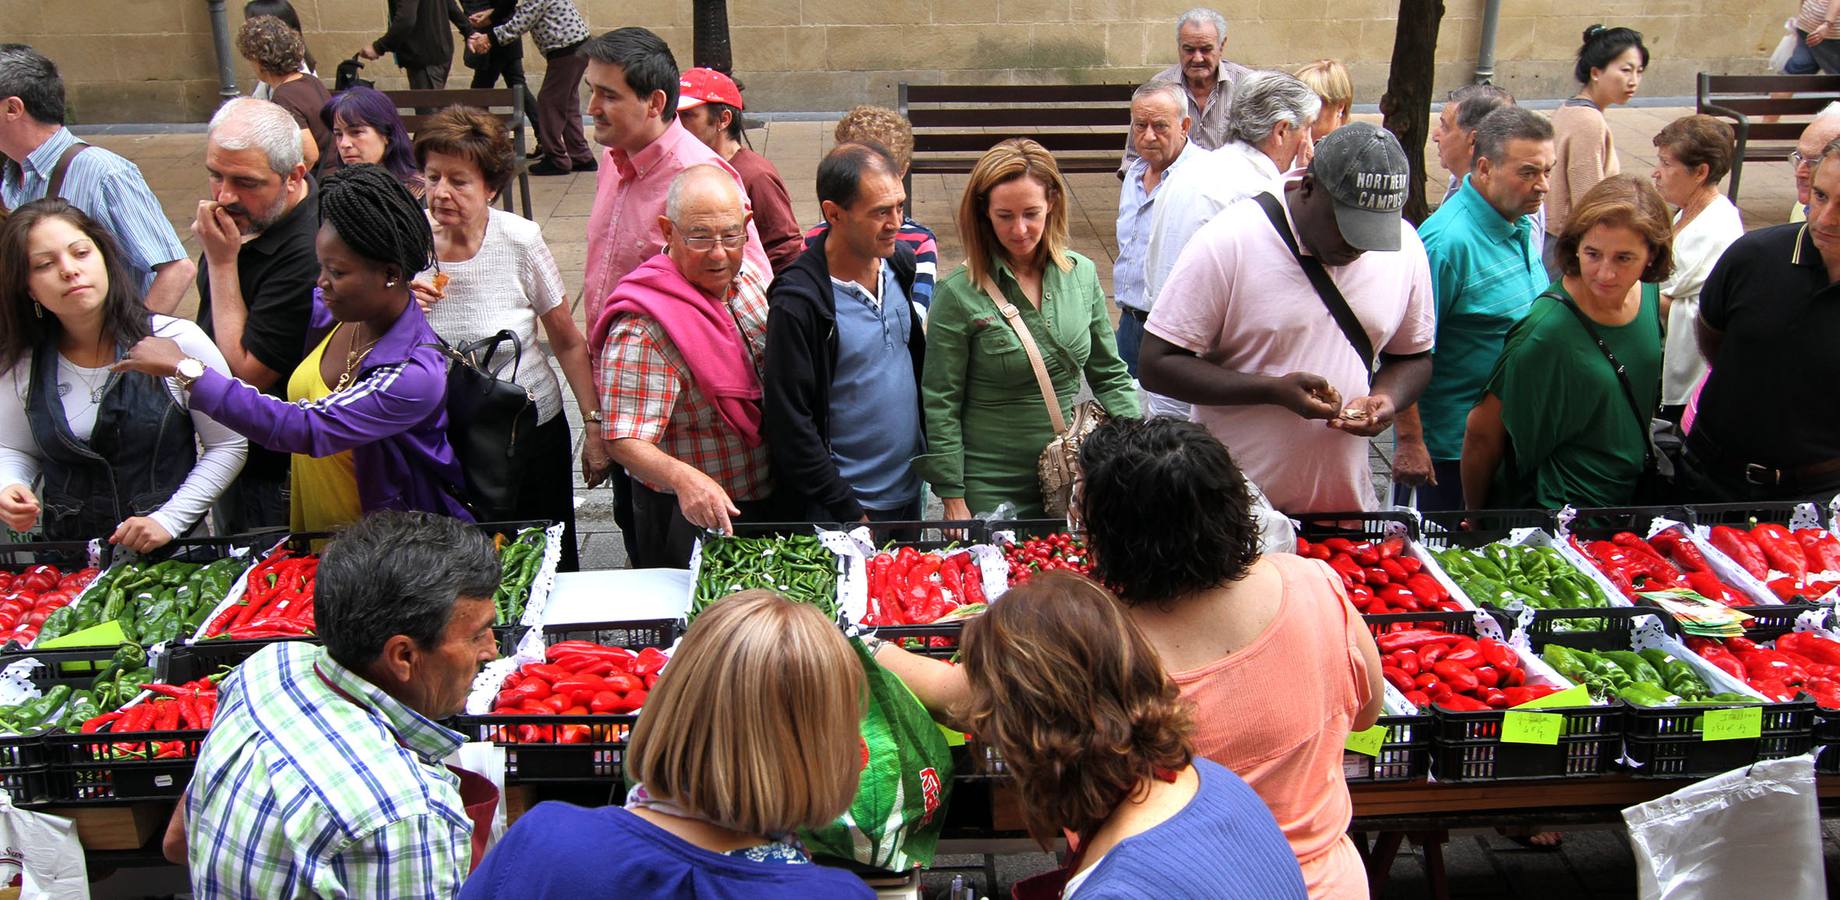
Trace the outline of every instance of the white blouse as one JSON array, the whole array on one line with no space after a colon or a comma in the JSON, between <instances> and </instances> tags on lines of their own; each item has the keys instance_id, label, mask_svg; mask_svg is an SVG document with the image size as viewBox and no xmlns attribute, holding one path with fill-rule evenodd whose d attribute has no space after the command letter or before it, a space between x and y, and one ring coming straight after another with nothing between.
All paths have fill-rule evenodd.
<instances>
[{"instance_id":1,"label":"white blouse","mask_svg":"<svg viewBox=\"0 0 1840 900\"><path fill-rule=\"evenodd\" d=\"M203 449L190 473L162 507L148 515L176 538L193 527L240 472L248 452L245 437L195 411L190 411L185 393L168 380L167 388L181 408L187 409ZM0 488L18 484L31 486L39 476L41 453L27 420L25 407L31 380L31 360L28 356L0 375L0 395L17 402L0 402ZM66 398L65 413L72 435L87 442L92 433L100 403L88 400L89 392L105 383L110 369L79 367L60 356L57 376L60 393ZM220 351L198 326L189 321L156 314L152 319L154 335L174 340L183 352L225 375L231 374Z\"/></svg>"},{"instance_id":2,"label":"white blouse","mask_svg":"<svg viewBox=\"0 0 1840 900\"><path fill-rule=\"evenodd\" d=\"M1699 317L1699 295L1710 270L1729 246L1745 233L1739 209L1721 194L1674 236L1673 249L1674 269L1672 275L1660 285L1660 292L1672 298L1665 331L1662 388L1662 405L1685 405L1709 364L1700 354L1696 339L1696 324Z\"/></svg>"}]
</instances>

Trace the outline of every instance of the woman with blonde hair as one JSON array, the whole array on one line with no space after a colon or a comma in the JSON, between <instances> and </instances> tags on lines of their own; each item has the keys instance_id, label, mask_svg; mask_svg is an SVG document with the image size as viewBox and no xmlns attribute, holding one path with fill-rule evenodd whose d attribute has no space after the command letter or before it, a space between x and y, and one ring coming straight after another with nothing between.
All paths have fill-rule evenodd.
<instances>
[{"instance_id":1,"label":"woman with blonde hair","mask_svg":"<svg viewBox=\"0 0 1840 900\"><path fill-rule=\"evenodd\" d=\"M1037 454L1056 436L1032 363L1017 330L1025 329L1039 353L1064 417L1070 417L1083 378L1108 414L1135 417L1139 410L1136 389L1118 352L1094 262L1068 248L1068 189L1050 154L1036 141L1012 138L996 145L981 158L970 177L957 214L958 231L968 257L965 264L939 283L928 318L927 352L921 387L928 452L917 463L944 505L947 519L962 519L1010 503L1021 517L1041 517L1044 507L1037 474Z\"/></svg>"},{"instance_id":2,"label":"woman with blonde hair","mask_svg":"<svg viewBox=\"0 0 1840 900\"><path fill-rule=\"evenodd\" d=\"M856 794L862 762L860 723L867 695L861 663L845 639L816 609L765 590L735 593L707 609L690 628L647 699L629 738L624 762L631 789L624 807L583 808L560 802L543 802L517 821L468 879L460 897L627 897L870 898L874 894L861 880L843 871L814 865L790 835L797 829L826 826L844 812Z\"/></svg>"},{"instance_id":3,"label":"woman with blonde hair","mask_svg":"<svg viewBox=\"0 0 1840 900\"><path fill-rule=\"evenodd\" d=\"M1025 824L1044 847L1064 832L1070 834L1073 853L1066 868L1018 885L1017 897L1054 896L1091 900L1114 897L1211 898L1302 898L1306 894L1297 859L1259 795L1229 769L1194 754L1190 711L1150 643L1108 591L1082 576L1050 571L1031 578L966 626L962 639L963 718L970 730L999 753L1016 785Z\"/></svg>"},{"instance_id":4,"label":"woman with blonde hair","mask_svg":"<svg viewBox=\"0 0 1840 900\"><path fill-rule=\"evenodd\" d=\"M1311 142L1319 142L1331 132L1349 123L1354 95L1350 76L1345 66L1339 60L1324 58L1304 65L1294 73L1296 78L1308 86L1322 101L1319 112L1311 127Z\"/></svg>"}]
</instances>

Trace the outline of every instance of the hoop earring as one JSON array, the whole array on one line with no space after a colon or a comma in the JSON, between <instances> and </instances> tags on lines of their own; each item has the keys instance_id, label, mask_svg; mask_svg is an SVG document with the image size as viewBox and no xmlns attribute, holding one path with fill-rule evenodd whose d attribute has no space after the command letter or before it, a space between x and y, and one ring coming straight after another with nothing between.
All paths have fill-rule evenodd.
<instances>
[{"instance_id":1,"label":"hoop earring","mask_svg":"<svg viewBox=\"0 0 1840 900\"><path fill-rule=\"evenodd\" d=\"M44 309L41 303L34 301L35 313L36 317L42 319L44 313Z\"/></svg>"}]
</instances>

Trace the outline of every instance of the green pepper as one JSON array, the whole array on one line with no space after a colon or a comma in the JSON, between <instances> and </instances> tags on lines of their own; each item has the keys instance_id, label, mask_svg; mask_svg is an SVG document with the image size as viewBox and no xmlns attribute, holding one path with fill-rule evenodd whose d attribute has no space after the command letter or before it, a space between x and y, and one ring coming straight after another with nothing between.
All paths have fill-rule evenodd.
<instances>
[{"instance_id":1,"label":"green pepper","mask_svg":"<svg viewBox=\"0 0 1840 900\"><path fill-rule=\"evenodd\" d=\"M79 621L80 607L86 605L93 608L95 604L72 604L61 608L50 614L42 624L38 636L40 642L65 635L79 629L76 626Z\"/></svg>"},{"instance_id":2,"label":"green pepper","mask_svg":"<svg viewBox=\"0 0 1840 900\"><path fill-rule=\"evenodd\" d=\"M1680 701L1679 697L1651 683L1645 682L1633 682L1617 690L1617 695L1626 702L1635 705L1650 707L1659 706L1670 706Z\"/></svg>"},{"instance_id":3,"label":"green pepper","mask_svg":"<svg viewBox=\"0 0 1840 900\"><path fill-rule=\"evenodd\" d=\"M16 706L11 721L22 732L38 728L45 724L45 720L63 705L73 691L69 685L61 684L53 687L41 697Z\"/></svg>"},{"instance_id":4,"label":"green pepper","mask_svg":"<svg viewBox=\"0 0 1840 900\"><path fill-rule=\"evenodd\" d=\"M117 647L115 652L92 682L91 688L96 689L113 678L116 674L129 668L139 668L145 665L146 653L142 647L134 643L123 643Z\"/></svg>"},{"instance_id":5,"label":"green pepper","mask_svg":"<svg viewBox=\"0 0 1840 900\"><path fill-rule=\"evenodd\" d=\"M1636 653L1626 651L1604 651L1598 655L1621 668L1627 673L1632 681L1646 682L1660 686L1665 684L1665 678L1649 662Z\"/></svg>"},{"instance_id":6,"label":"green pepper","mask_svg":"<svg viewBox=\"0 0 1840 900\"><path fill-rule=\"evenodd\" d=\"M97 703L93 693L86 691L79 691L74 693L59 718L57 726L66 732L76 732L83 723L100 715L104 712Z\"/></svg>"}]
</instances>

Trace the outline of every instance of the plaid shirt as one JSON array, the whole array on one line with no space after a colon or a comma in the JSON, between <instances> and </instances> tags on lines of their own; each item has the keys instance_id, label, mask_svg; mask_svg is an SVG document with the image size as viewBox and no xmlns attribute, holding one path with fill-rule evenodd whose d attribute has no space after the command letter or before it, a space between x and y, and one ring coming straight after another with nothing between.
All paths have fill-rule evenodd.
<instances>
[{"instance_id":1,"label":"plaid shirt","mask_svg":"<svg viewBox=\"0 0 1840 900\"><path fill-rule=\"evenodd\" d=\"M347 897L452 898L470 868L472 826L460 801L456 776L441 763L462 745L464 737L421 716L327 656L322 647L286 641L263 649L235 670L223 686L220 712L202 750L186 800L189 864L195 897Z\"/></svg>"},{"instance_id":2,"label":"plaid shirt","mask_svg":"<svg viewBox=\"0 0 1840 900\"><path fill-rule=\"evenodd\" d=\"M655 444L666 454L701 471L719 484L735 501L765 498L772 489L768 446L749 447L720 417L713 403L691 382L689 366L655 319L624 314L613 322L604 349L599 373L602 404L607 416L605 439L633 438ZM767 313L766 279L753 261L745 261L725 302L742 329L757 376L762 370ZM668 492L667 488L648 484L655 491Z\"/></svg>"}]
</instances>

